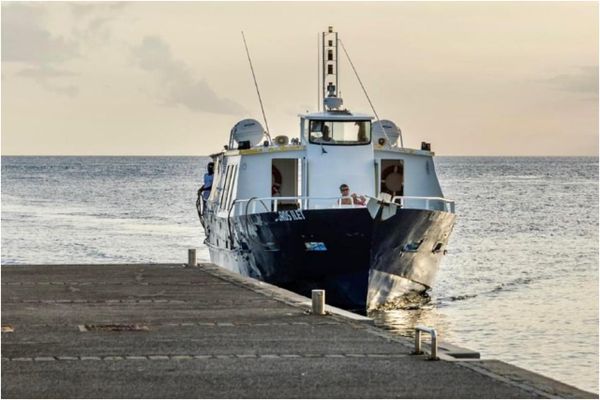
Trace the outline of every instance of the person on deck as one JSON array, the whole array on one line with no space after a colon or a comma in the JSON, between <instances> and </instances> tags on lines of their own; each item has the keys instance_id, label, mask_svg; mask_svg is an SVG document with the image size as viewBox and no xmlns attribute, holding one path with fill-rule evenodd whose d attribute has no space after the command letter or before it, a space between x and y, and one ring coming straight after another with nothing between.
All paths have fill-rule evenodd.
<instances>
[{"instance_id":1,"label":"person on deck","mask_svg":"<svg viewBox=\"0 0 600 400\"><path fill-rule=\"evenodd\" d=\"M214 162L209 162L207 166L207 172L204 176L204 182L200 189L198 194L202 197L203 202L206 203L210 194L212 187L214 175Z\"/></svg>"},{"instance_id":2,"label":"person on deck","mask_svg":"<svg viewBox=\"0 0 600 400\"><path fill-rule=\"evenodd\" d=\"M339 205L366 205L366 198L363 196L359 196L355 193L350 194L350 190L348 184L342 184L340 187L340 192L343 197L339 200Z\"/></svg>"}]
</instances>

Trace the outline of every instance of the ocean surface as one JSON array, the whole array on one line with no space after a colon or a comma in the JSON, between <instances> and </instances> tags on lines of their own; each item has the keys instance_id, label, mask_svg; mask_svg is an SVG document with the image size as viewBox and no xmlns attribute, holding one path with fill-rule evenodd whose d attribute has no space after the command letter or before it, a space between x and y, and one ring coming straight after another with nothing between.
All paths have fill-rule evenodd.
<instances>
[{"instance_id":1,"label":"ocean surface","mask_svg":"<svg viewBox=\"0 0 600 400\"><path fill-rule=\"evenodd\" d=\"M598 251L598 158L580 157L437 157L436 168L446 197L456 200L457 222L430 303L415 310L389 310L372 313L378 324L399 334L410 334L417 323L437 327L441 339L482 352L482 358L500 359L590 391L598 393L598 270L599 266ZM204 237L195 208L196 192L201 183L208 157L3 157L1 169L1 264L187 262L187 248L197 248L199 259L209 260L208 250L203 244Z\"/></svg>"}]
</instances>

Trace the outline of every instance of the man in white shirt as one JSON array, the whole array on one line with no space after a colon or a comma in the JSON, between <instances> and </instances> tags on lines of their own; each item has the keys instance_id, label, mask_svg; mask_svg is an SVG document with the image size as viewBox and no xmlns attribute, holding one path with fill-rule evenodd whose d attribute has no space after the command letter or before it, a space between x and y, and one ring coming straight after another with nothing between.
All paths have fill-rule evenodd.
<instances>
[{"instance_id":1,"label":"man in white shirt","mask_svg":"<svg viewBox=\"0 0 600 400\"><path fill-rule=\"evenodd\" d=\"M202 186L199 190L200 193L204 202L206 202L208 199L212 187L214 175L214 164L213 162L209 162L207 166L207 172L204 176L204 182Z\"/></svg>"}]
</instances>

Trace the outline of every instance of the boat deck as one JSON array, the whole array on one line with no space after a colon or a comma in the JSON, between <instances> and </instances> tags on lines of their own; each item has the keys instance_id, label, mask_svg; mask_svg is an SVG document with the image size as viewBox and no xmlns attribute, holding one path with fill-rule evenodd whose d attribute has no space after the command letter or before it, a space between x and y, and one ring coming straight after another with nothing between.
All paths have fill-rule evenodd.
<instances>
[{"instance_id":1,"label":"boat deck","mask_svg":"<svg viewBox=\"0 0 600 400\"><path fill-rule=\"evenodd\" d=\"M233 274L210 264L189 267L179 264L159 265L98 265L2 266L2 375L1 394L3 398L206 398L365 398L473 398L593 397L597 396L498 361L454 361L445 353L440 361L428 361L424 355L412 355L412 340L395 336L370 324L366 318L340 312L322 316L308 314L308 299L275 287Z\"/></svg>"}]
</instances>

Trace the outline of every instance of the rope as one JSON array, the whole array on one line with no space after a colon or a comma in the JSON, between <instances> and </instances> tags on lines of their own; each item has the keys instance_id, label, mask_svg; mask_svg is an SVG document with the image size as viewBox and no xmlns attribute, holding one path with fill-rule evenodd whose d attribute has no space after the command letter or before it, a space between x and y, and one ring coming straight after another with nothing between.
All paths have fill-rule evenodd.
<instances>
[{"instance_id":1,"label":"rope","mask_svg":"<svg viewBox=\"0 0 600 400\"><path fill-rule=\"evenodd\" d=\"M390 140L388 136L385 128L381 122L381 120L378 115L366 90L350 57L341 39L338 39L345 53L361 87L371 107L371 108L377 119L379 121L385 137L390 143ZM400 133L401 146L403 149L403 143L401 131Z\"/></svg>"},{"instance_id":2,"label":"rope","mask_svg":"<svg viewBox=\"0 0 600 400\"><path fill-rule=\"evenodd\" d=\"M267 120L264 109L256 78L249 52L243 31L241 32L242 36L249 62L254 81L260 104L262 113L266 128L266 133L269 140L272 144L272 140L271 138Z\"/></svg>"}]
</instances>

